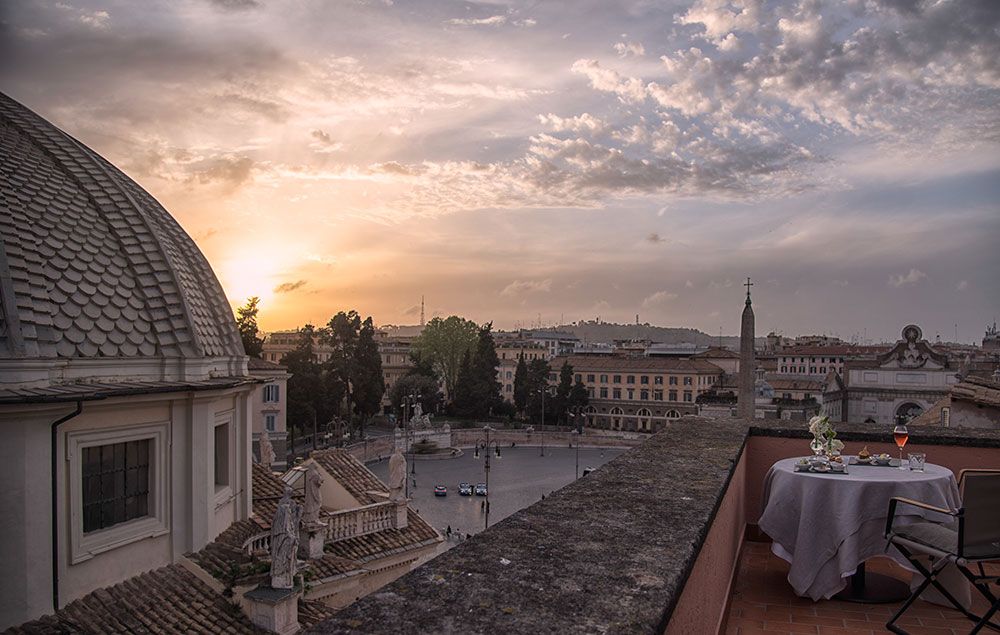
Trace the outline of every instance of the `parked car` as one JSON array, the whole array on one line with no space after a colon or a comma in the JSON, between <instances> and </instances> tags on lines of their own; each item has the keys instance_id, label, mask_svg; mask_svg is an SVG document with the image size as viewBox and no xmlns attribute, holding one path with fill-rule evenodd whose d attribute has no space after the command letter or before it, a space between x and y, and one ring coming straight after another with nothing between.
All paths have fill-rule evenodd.
<instances>
[{"instance_id":1,"label":"parked car","mask_svg":"<svg viewBox=\"0 0 1000 635\"><path fill-rule=\"evenodd\" d=\"M487 496L488 493L486 483L477 483L475 487L475 494L478 496Z\"/></svg>"},{"instance_id":2,"label":"parked car","mask_svg":"<svg viewBox=\"0 0 1000 635\"><path fill-rule=\"evenodd\" d=\"M473 490L472 485L466 482L459 483L458 493L462 496L473 496Z\"/></svg>"},{"instance_id":3,"label":"parked car","mask_svg":"<svg viewBox=\"0 0 1000 635\"><path fill-rule=\"evenodd\" d=\"M447 496L448 491L446 486L440 485L434 486L434 496Z\"/></svg>"}]
</instances>

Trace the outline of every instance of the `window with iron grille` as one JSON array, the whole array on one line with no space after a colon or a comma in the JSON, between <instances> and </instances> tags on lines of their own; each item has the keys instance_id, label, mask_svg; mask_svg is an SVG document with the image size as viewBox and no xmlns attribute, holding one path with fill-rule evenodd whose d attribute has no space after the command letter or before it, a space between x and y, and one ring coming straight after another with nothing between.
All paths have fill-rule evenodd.
<instances>
[{"instance_id":1,"label":"window with iron grille","mask_svg":"<svg viewBox=\"0 0 1000 635\"><path fill-rule=\"evenodd\" d=\"M84 534L148 515L149 495L150 439L87 447L82 450L83 523Z\"/></svg>"}]
</instances>

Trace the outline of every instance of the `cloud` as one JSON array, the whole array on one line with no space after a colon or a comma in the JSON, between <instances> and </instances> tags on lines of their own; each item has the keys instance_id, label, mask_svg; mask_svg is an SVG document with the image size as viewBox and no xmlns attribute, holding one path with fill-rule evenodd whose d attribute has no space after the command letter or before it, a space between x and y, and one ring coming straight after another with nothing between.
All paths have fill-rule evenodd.
<instances>
[{"instance_id":1,"label":"cloud","mask_svg":"<svg viewBox=\"0 0 1000 635\"><path fill-rule=\"evenodd\" d=\"M645 54L645 50L642 44L637 42L618 42L613 46L619 57L626 57L630 56L640 57Z\"/></svg>"},{"instance_id":2,"label":"cloud","mask_svg":"<svg viewBox=\"0 0 1000 635\"><path fill-rule=\"evenodd\" d=\"M666 242L666 239L662 237L659 233L655 232L651 232L646 236L645 241L655 244Z\"/></svg>"},{"instance_id":3,"label":"cloud","mask_svg":"<svg viewBox=\"0 0 1000 635\"><path fill-rule=\"evenodd\" d=\"M274 288L274 293L279 294L289 293L304 287L308 281L299 279L298 281L281 283Z\"/></svg>"},{"instance_id":4,"label":"cloud","mask_svg":"<svg viewBox=\"0 0 1000 635\"><path fill-rule=\"evenodd\" d=\"M501 291L500 295L514 297L534 293L551 291L552 283L552 279L546 279L542 280L515 280L509 284Z\"/></svg>"},{"instance_id":5,"label":"cloud","mask_svg":"<svg viewBox=\"0 0 1000 635\"><path fill-rule=\"evenodd\" d=\"M106 11L92 11L94 12L84 13L78 17L78 21L83 24L94 29L103 30L108 28L110 19L110 14Z\"/></svg>"},{"instance_id":6,"label":"cloud","mask_svg":"<svg viewBox=\"0 0 1000 635\"><path fill-rule=\"evenodd\" d=\"M456 18L447 20L445 24L460 26L499 26L507 23L507 17L502 15L495 15L485 18Z\"/></svg>"},{"instance_id":7,"label":"cloud","mask_svg":"<svg viewBox=\"0 0 1000 635\"><path fill-rule=\"evenodd\" d=\"M916 284L927 278L927 275L923 272L912 267L906 275L889 275L888 285L897 288Z\"/></svg>"},{"instance_id":8,"label":"cloud","mask_svg":"<svg viewBox=\"0 0 1000 635\"><path fill-rule=\"evenodd\" d=\"M199 161L191 166L188 181L194 181L202 184L219 183L229 188L235 188L249 181L252 177L254 166L254 161L248 157L220 156Z\"/></svg>"},{"instance_id":9,"label":"cloud","mask_svg":"<svg viewBox=\"0 0 1000 635\"><path fill-rule=\"evenodd\" d=\"M403 315L408 317L417 316L420 314L421 308L418 304L410 307L403 311Z\"/></svg>"},{"instance_id":10,"label":"cloud","mask_svg":"<svg viewBox=\"0 0 1000 635\"><path fill-rule=\"evenodd\" d=\"M257 8L261 6L261 3L257 0L208 0L210 4L221 9L228 10L245 10Z\"/></svg>"},{"instance_id":11,"label":"cloud","mask_svg":"<svg viewBox=\"0 0 1000 635\"><path fill-rule=\"evenodd\" d=\"M586 112L577 116L564 118L554 114L540 115L537 117L541 123L549 126L552 131L559 132L569 131L578 132L587 132L596 133L601 131L606 127L606 123L600 119Z\"/></svg>"},{"instance_id":12,"label":"cloud","mask_svg":"<svg viewBox=\"0 0 1000 635\"><path fill-rule=\"evenodd\" d=\"M642 308L652 308L663 304L677 298L678 294L660 290L644 298L641 304Z\"/></svg>"}]
</instances>

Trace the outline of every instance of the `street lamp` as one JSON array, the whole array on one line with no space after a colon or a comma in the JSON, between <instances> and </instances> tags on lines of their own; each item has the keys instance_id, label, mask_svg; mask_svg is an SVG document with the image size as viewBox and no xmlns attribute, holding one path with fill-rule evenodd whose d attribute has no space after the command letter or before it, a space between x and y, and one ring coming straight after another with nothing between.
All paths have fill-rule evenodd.
<instances>
[{"instance_id":1,"label":"street lamp","mask_svg":"<svg viewBox=\"0 0 1000 635\"><path fill-rule=\"evenodd\" d=\"M411 475L415 475L415 462L412 449L414 432L412 424L406 426L405 435L407 452L409 455L409 459L411 467ZM415 392L408 395L404 395L402 400L404 419L404 426L410 420L408 415L412 410L413 406L421 396ZM406 483L405 496L409 498L409 489L410 479L405 479ZM415 478L414 476L414 488L416 487Z\"/></svg>"},{"instance_id":2,"label":"street lamp","mask_svg":"<svg viewBox=\"0 0 1000 635\"><path fill-rule=\"evenodd\" d=\"M580 418L582 416L580 410L582 409L578 406L575 413L570 413L569 416L573 418L575 424L572 433L574 435L575 443L575 460L576 478L579 479L579 454L580 440L582 437L582 430L583 424Z\"/></svg>"},{"instance_id":3,"label":"street lamp","mask_svg":"<svg viewBox=\"0 0 1000 635\"><path fill-rule=\"evenodd\" d=\"M549 387L547 385L538 389L535 394L540 394L541 398L541 409L540 432L540 456L545 457L544 448L545 450L544 441L544 433L545 395L549 392Z\"/></svg>"},{"instance_id":4,"label":"street lamp","mask_svg":"<svg viewBox=\"0 0 1000 635\"><path fill-rule=\"evenodd\" d=\"M485 515L485 522L484 529L488 528L490 507L489 496L490 487L489 484L489 479L491 455L491 446L496 459L501 459L501 451L499 441L495 440L490 441L490 433L494 430L488 425L483 428L485 439L479 437L475 443L474 456L475 460L480 458L480 448L482 448L485 458L484 466L486 486Z\"/></svg>"}]
</instances>

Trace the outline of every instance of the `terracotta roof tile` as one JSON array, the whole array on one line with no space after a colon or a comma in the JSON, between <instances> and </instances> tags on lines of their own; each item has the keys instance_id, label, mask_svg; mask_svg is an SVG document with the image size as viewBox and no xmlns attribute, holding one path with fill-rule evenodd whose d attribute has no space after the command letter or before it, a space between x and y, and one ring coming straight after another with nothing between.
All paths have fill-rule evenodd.
<instances>
[{"instance_id":1,"label":"terracotta roof tile","mask_svg":"<svg viewBox=\"0 0 1000 635\"><path fill-rule=\"evenodd\" d=\"M441 536L412 509L408 509L408 526L403 529L391 529L326 544L324 548L326 553L362 562L387 555L387 553L410 549L431 541L440 542Z\"/></svg>"},{"instance_id":2,"label":"terracotta roof tile","mask_svg":"<svg viewBox=\"0 0 1000 635\"><path fill-rule=\"evenodd\" d=\"M130 633L145 632L173 634L199 632L226 633L264 633L252 624L239 607L224 598L180 565L171 565L130 578L119 584L95 591L70 603L55 614L12 628L8 632L17 635L34 635L62 633Z\"/></svg>"},{"instance_id":3,"label":"terracotta roof tile","mask_svg":"<svg viewBox=\"0 0 1000 635\"><path fill-rule=\"evenodd\" d=\"M298 603L298 620L300 625L305 629L310 628L316 624L326 619L333 617L336 613L334 609L317 600L308 600L300 599Z\"/></svg>"},{"instance_id":4,"label":"terracotta roof tile","mask_svg":"<svg viewBox=\"0 0 1000 635\"><path fill-rule=\"evenodd\" d=\"M355 498L361 506L386 501L385 497L374 496L369 492L389 493L388 488L369 470L365 466L346 451L341 449L329 449L311 453L310 457L314 460Z\"/></svg>"}]
</instances>

